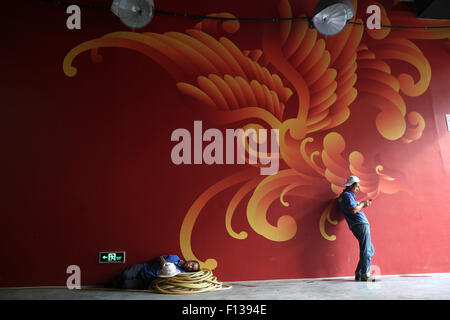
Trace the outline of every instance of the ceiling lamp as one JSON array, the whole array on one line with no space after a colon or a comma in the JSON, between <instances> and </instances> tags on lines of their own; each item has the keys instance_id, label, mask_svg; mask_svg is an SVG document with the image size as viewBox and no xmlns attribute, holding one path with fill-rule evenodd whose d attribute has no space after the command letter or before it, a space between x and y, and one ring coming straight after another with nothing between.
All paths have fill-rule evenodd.
<instances>
[{"instance_id":1,"label":"ceiling lamp","mask_svg":"<svg viewBox=\"0 0 450 320\"><path fill-rule=\"evenodd\" d=\"M134 30L143 28L149 24L153 17L154 13L154 0L114 0L111 6L111 10L125 25Z\"/></svg>"},{"instance_id":2,"label":"ceiling lamp","mask_svg":"<svg viewBox=\"0 0 450 320\"><path fill-rule=\"evenodd\" d=\"M343 30L346 25L347 21L354 17L354 10L352 4L347 0L320 0L316 6L314 10L314 14L312 18L312 24L318 31L320 33L327 36L332 36L337 34Z\"/></svg>"}]
</instances>

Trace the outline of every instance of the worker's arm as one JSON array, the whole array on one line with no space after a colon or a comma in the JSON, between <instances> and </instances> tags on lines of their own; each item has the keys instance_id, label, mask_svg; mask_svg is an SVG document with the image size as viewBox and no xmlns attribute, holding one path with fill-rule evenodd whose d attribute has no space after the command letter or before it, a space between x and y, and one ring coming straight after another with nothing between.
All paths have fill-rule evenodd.
<instances>
[{"instance_id":1,"label":"worker's arm","mask_svg":"<svg viewBox=\"0 0 450 320\"><path fill-rule=\"evenodd\" d=\"M372 200L363 200L365 201L361 201L357 206L353 207L350 208L351 212L354 214L358 213L360 211L364 208L369 206L371 204Z\"/></svg>"},{"instance_id":2,"label":"worker's arm","mask_svg":"<svg viewBox=\"0 0 450 320\"><path fill-rule=\"evenodd\" d=\"M160 256L159 259L161 266L164 266L166 264L166 260L165 260L164 256Z\"/></svg>"}]
</instances>

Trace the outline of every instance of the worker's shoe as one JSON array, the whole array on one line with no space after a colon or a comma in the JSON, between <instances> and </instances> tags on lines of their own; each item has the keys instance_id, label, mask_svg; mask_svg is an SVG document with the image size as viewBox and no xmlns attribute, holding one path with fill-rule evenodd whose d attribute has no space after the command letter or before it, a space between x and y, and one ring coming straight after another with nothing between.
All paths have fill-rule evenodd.
<instances>
[{"instance_id":1,"label":"worker's shoe","mask_svg":"<svg viewBox=\"0 0 450 320\"><path fill-rule=\"evenodd\" d=\"M361 275L359 274L355 274L355 281L361 281Z\"/></svg>"},{"instance_id":2,"label":"worker's shoe","mask_svg":"<svg viewBox=\"0 0 450 320\"><path fill-rule=\"evenodd\" d=\"M376 278L372 275L368 275L370 276L363 275L362 277L361 275L360 281L372 282L376 281Z\"/></svg>"}]
</instances>

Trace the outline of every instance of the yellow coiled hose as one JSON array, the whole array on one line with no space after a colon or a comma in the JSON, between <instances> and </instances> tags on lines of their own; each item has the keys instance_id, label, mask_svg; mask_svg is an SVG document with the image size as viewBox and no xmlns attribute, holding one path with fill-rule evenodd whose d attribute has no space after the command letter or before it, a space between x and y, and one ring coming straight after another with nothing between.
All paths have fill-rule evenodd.
<instances>
[{"instance_id":1,"label":"yellow coiled hose","mask_svg":"<svg viewBox=\"0 0 450 320\"><path fill-rule=\"evenodd\" d=\"M150 289L153 289L161 293L168 294L190 294L206 292L220 290L231 289L232 286L224 283L217 280L217 277L213 275L212 271L207 269L202 269L197 272L188 272L182 273L170 278L159 278L153 282Z\"/></svg>"}]
</instances>

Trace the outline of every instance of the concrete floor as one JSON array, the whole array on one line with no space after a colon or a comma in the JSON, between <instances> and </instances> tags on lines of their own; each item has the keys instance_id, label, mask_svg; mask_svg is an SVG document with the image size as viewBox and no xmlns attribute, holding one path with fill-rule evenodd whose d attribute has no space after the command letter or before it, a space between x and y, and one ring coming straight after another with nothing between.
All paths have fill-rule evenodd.
<instances>
[{"instance_id":1,"label":"concrete floor","mask_svg":"<svg viewBox=\"0 0 450 320\"><path fill-rule=\"evenodd\" d=\"M450 300L450 273L446 274L401 275L391 276L378 276L379 282L356 282L351 278L303 279L233 282L226 283L232 285L231 289L205 293L176 295L118 290L103 290L91 288L87 290L70 290L66 288L43 287L31 288L0 288L0 300Z\"/></svg>"}]
</instances>

